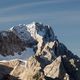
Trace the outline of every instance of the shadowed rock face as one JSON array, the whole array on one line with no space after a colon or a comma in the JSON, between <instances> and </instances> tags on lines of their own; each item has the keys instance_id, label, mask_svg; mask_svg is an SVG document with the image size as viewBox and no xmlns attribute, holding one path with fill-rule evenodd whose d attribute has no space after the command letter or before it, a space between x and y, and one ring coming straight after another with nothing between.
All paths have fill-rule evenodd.
<instances>
[{"instance_id":1,"label":"shadowed rock face","mask_svg":"<svg viewBox=\"0 0 80 80\"><path fill-rule=\"evenodd\" d=\"M22 80L18 78L20 77L17 75L20 75L25 69L24 65L25 67L25 62L24 62L20 60L13 60L9 61L0 61L0 80ZM18 69L19 69L19 70L18 71Z\"/></svg>"},{"instance_id":2,"label":"shadowed rock face","mask_svg":"<svg viewBox=\"0 0 80 80\"><path fill-rule=\"evenodd\" d=\"M80 80L80 58L72 53L71 51L67 49L67 48L63 43L59 42L50 26L45 25L38 23L31 23L33 24L24 25L20 25L12 28L8 31L4 31L0 32L0 55L5 56L5 57L9 55L13 55L13 57L15 52L17 54L19 52L25 51L25 48L32 48L34 51L35 52L33 56L32 56L28 59L24 61L19 59L6 61L0 61L0 79L3 80ZM27 53L28 52L24 53L27 54Z\"/></svg>"},{"instance_id":3,"label":"shadowed rock face","mask_svg":"<svg viewBox=\"0 0 80 80\"><path fill-rule=\"evenodd\" d=\"M0 32L0 54L4 56L11 55L15 55L13 54L24 50L25 50L25 46L24 42L21 41L18 36L13 33L14 32L7 31L4 31Z\"/></svg>"}]
</instances>

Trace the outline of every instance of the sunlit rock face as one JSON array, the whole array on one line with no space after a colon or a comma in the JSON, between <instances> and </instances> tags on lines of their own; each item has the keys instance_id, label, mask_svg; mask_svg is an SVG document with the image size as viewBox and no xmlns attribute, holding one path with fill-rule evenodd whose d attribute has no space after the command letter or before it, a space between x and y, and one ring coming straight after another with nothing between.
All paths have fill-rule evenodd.
<instances>
[{"instance_id":1,"label":"sunlit rock face","mask_svg":"<svg viewBox=\"0 0 80 80\"><path fill-rule=\"evenodd\" d=\"M0 68L0 79L3 80L80 80L80 58L72 53L70 50L68 50L66 46L58 40L54 33L54 32L50 26L48 25L44 25L41 23L33 22L33 23L25 25L26 24L22 25L14 26L8 30L6 31L1 31L0 34Z\"/></svg>"}]
</instances>

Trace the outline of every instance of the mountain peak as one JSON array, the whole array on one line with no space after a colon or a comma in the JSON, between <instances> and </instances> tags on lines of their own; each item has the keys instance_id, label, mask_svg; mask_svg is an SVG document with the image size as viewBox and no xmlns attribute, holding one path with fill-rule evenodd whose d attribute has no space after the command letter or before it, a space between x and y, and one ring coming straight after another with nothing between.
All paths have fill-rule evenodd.
<instances>
[{"instance_id":1,"label":"mountain peak","mask_svg":"<svg viewBox=\"0 0 80 80\"><path fill-rule=\"evenodd\" d=\"M1 31L0 34L0 60L6 60L4 61L0 61L0 79L3 80L18 80L18 77L21 80L80 80L80 58L72 53L66 46L57 39L52 28L48 25L45 25L41 23L33 22L33 23L25 25L23 24L17 25L19 26L14 26L8 30L6 31ZM15 60L12 60L13 59Z\"/></svg>"},{"instance_id":2,"label":"mountain peak","mask_svg":"<svg viewBox=\"0 0 80 80\"><path fill-rule=\"evenodd\" d=\"M44 37L45 35L45 38L47 34L47 37L52 36L50 37L55 37L54 34L54 33L50 26L48 25L43 25L42 23L34 22L30 23L32 24L26 24L28 25L23 24L17 25L19 26L15 26L11 28L10 27L10 31L14 32L18 37L24 41L24 40L27 41L32 40L31 37L36 40L37 36L41 36Z\"/></svg>"},{"instance_id":3,"label":"mountain peak","mask_svg":"<svg viewBox=\"0 0 80 80\"><path fill-rule=\"evenodd\" d=\"M50 41L54 41L55 39L55 35L52 29L49 25L44 25L41 23L36 22L32 22L32 23L25 25L27 24L19 24L18 26L14 26L11 28L9 30L0 32L1 46L0 54L2 54L1 58L2 59L4 59L2 56L14 55L12 56L16 55L14 56L17 58L16 56L19 56L14 54L18 54L18 53L21 54L25 51L23 50L26 50L26 48L33 48L28 50L30 50L33 51L32 53L34 53L34 48L32 47L36 46L38 49L39 47L42 48L40 47Z\"/></svg>"}]
</instances>

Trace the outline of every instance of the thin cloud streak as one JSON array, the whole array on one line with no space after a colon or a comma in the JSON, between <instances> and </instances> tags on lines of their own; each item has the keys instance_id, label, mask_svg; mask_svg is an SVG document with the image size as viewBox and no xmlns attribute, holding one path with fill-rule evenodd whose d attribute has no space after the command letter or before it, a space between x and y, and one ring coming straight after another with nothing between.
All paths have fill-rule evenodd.
<instances>
[{"instance_id":1,"label":"thin cloud streak","mask_svg":"<svg viewBox=\"0 0 80 80\"><path fill-rule=\"evenodd\" d=\"M14 6L16 5L12 6L6 8L0 9L0 13L4 13L4 12L12 10L17 9L24 7L30 7L37 6L41 5L55 3L53 4L57 3L68 2L70 0L50 0L46 1L41 1L30 3L26 3L18 5ZM73 1L74 1L75 0L73 0Z\"/></svg>"},{"instance_id":2,"label":"thin cloud streak","mask_svg":"<svg viewBox=\"0 0 80 80\"><path fill-rule=\"evenodd\" d=\"M40 13L28 14L24 14L12 16L0 17L0 23L11 22L23 20L34 19L42 19L40 18L46 19L44 18L51 19L55 19L56 21L56 18L59 22L63 21L67 22L66 21L70 22L68 21L79 21L80 19L80 11L55 11L57 12L52 12L48 13L50 12L47 13L43 12L45 13Z\"/></svg>"},{"instance_id":3,"label":"thin cloud streak","mask_svg":"<svg viewBox=\"0 0 80 80\"><path fill-rule=\"evenodd\" d=\"M32 14L34 15L30 14L31 15L24 14L26 15L22 14L24 15L20 15L10 16L4 17L0 17L0 23L10 22L23 20L33 19L36 18L34 19L38 18L36 19L41 18L42 18L43 16L44 19L44 15L46 16L48 16L48 14L45 14L47 15L43 14ZM41 17L41 16L42 16L42 17Z\"/></svg>"},{"instance_id":4,"label":"thin cloud streak","mask_svg":"<svg viewBox=\"0 0 80 80\"><path fill-rule=\"evenodd\" d=\"M31 7L44 4L48 4L53 2L55 1L50 0L52 1L42 1L30 3L27 3L18 5L14 6L16 5L10 7L1 9L0 11L3 11L1 12L12 10L24 7Z\"/></svg>"}]
</instances>

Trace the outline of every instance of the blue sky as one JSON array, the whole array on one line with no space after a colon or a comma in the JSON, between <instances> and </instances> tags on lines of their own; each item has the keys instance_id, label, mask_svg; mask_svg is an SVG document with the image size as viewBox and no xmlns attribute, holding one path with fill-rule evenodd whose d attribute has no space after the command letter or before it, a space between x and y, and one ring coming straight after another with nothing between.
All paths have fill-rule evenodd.
<instances>
[{"instance_id":1,"label":"blue sky","mask_svg":"<svg viewBox=\"0 0 80 80\"><path fill-rule=\"evenodd\" d=\"M80 0L0 0L0 30L4 30L8 29L13 26L16 25L21 24L25 24L30 23L34 21L39 22L43 22L41 23L47 24L51 26L52 26L53 29L59 40L60 41L64 43L67 47L69 49L74 53L80 56Z\"/></svg>"}]
</instances>

